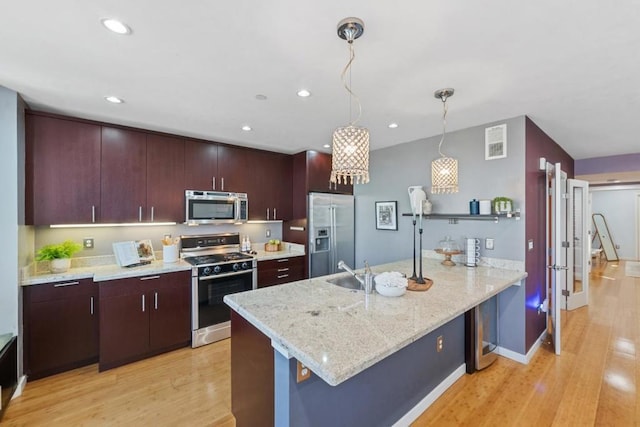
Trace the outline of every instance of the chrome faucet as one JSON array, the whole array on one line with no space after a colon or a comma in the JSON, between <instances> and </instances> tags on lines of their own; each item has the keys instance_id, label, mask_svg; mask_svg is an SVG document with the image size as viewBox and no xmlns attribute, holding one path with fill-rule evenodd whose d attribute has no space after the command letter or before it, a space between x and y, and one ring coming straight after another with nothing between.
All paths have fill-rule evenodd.
<instances>
[{"instance_id":1,"label":"chrome faucet","mask_svg":"<svg viewBox=\"0 0 640 427\"><path fill-rule=\"evenodd\" d=\"M340 260L337 265L338 269L344 270L351 274L361 285L364 290L368 294L372 293L373 289L373 284L372 286L373 279L373 275L367 261L365 259L365 273L363 276L359 275L353 270L342 260Z\"/></svg>"}]
</instances>

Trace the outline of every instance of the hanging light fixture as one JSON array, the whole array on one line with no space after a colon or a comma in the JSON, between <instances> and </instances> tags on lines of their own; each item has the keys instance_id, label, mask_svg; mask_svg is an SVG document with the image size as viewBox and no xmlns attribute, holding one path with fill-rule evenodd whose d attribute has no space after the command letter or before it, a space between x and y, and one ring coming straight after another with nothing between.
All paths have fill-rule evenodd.
<instances>
[{"instance_id":1,"label":"hanging light fixture","mask_svg":"<svg viewBox=\"0 0 640 427\"><path fill-rule=\"evenodd\" d=\"M350 17L342 20L338 23L337 32L339 37L347 41L349 48L349 60L342 72L341 76L344 86L349 94L349 106L350 120L349 125L337 128L333 133L332 156L332 167L330 182L336 185L340 183L347 184L348 177L351 184L355 183L369 183L369 131L363 127L355 126L356 122L360 119L362 111L360 101L351 89L346 80L346 73L349 72L349 80L351 80L351 65L355 57L353 45L353 41L361 36L364 30L364 22L357 18ZM353 98L357 102L358 110L358 117L353 121L351 105Z\"/></svg>"},{"instance_id":2,"label":"hanging light fixture","mask_svg":"<svg viewBox=\"0 0 640 427\"><path fill-rule=\"evenodd\" d=\"M458 160L445 156L441 149L445 138L446 128L446 120L447 108L446 104L447 98L451 97L454 93L454 88L446 88L436 91L434 94L435 98L441 99L443 103L443 133L438 148L441 157L432 161L432 183L431 192L434 194L449 194L458 192Z\"/></svg>"}]
</instances>

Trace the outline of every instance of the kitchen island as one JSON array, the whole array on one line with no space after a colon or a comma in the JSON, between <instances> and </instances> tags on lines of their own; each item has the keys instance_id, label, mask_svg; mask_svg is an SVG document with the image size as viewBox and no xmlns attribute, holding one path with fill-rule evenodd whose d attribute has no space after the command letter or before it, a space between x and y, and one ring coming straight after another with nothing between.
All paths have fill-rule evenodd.
<instances>
[{"instance_id":1,"label":"kitchen island","mask_svg":"<svg viewBox=\"0 0 640 427\"><path fill-rule=\"evenodd\" d=\"M464 373L464 313L486 300L521 282L527 275L523 271L484 267L473 268L442 266L440 261L424 258L425 276L433 279L434 285L427 292L408 292L401 297L391 298L342 288L326 281L337 275L300 281L280 286L226 296L225 301L232 309L232 392L233 410L238 426L244 425L245 414L260 414L258 407L273 407L273 412L262 415L262 421L280 426L323 425L390 425L403 420L422 401L431 393L441 394L445 387ZM397 271L411 275L412 261L402 261L374 267L372 272ZM302 382L296 381L300 363L312 371L311 378ZM254 397L242 383L245 376L254 380L254 389L263 391ZM437 352L435 339L443 336L444 347ZM260 370L271 361L274 371L265 373ZM271 401L260 396L273 387ZM498 323L507 325L512 321L506 314ZM237 354L251 348L253 354ZM264 384L272 375L274 380L269 384ZM246 358L251 360L250 367L245 364Z\"/></svg>"}]
</instances>

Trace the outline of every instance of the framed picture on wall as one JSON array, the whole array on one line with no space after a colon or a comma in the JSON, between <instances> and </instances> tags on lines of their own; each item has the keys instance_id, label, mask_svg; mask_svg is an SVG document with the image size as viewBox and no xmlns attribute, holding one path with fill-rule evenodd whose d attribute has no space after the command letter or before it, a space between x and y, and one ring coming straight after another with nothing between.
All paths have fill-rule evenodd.
<instances>
[{"instance_id":1,"label":"framed picture on wall","mask_svg":"<svg viewBox=\"0 0 640 427\"><path fill-rule=\"evenodd\" d=\"M380 201L375 203L376 225L376 229L383 230L397 230L397 201Z\"/></svg>"}]
</instances>

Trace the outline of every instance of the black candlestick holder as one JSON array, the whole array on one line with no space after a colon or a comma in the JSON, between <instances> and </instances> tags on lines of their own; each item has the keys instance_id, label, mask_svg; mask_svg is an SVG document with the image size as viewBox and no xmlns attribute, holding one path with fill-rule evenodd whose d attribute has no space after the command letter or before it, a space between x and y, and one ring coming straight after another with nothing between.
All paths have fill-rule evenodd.
<instances>
[{"instance_id":1,"label":"black candlestick holder","mask_svg":"<svg viewBox=\"0 0 640 427\"><path fill-rule=\"evenodd\" d=\"M413 223L413 270L412 275L409 279L413 280L417 280L416 269L416 220L414 216Z\"/></svg>"},{"instance_id":2,"label":"black candlestick holder","mask_svg":"<svg viewBox=\"0 0 640 427\"><path fill-rule=\"evenodd\" d=\"M420 242L419 249L419 275L417 279L416 278L416 283L421 284L425 284L426 282L424 278L423 279L423 275L422 248L422 243L423 229L424 228L420 227L419 232L419 238ZM414 256L414 260L415 262L415 258Z\"/></svg>"}]
</instances>

